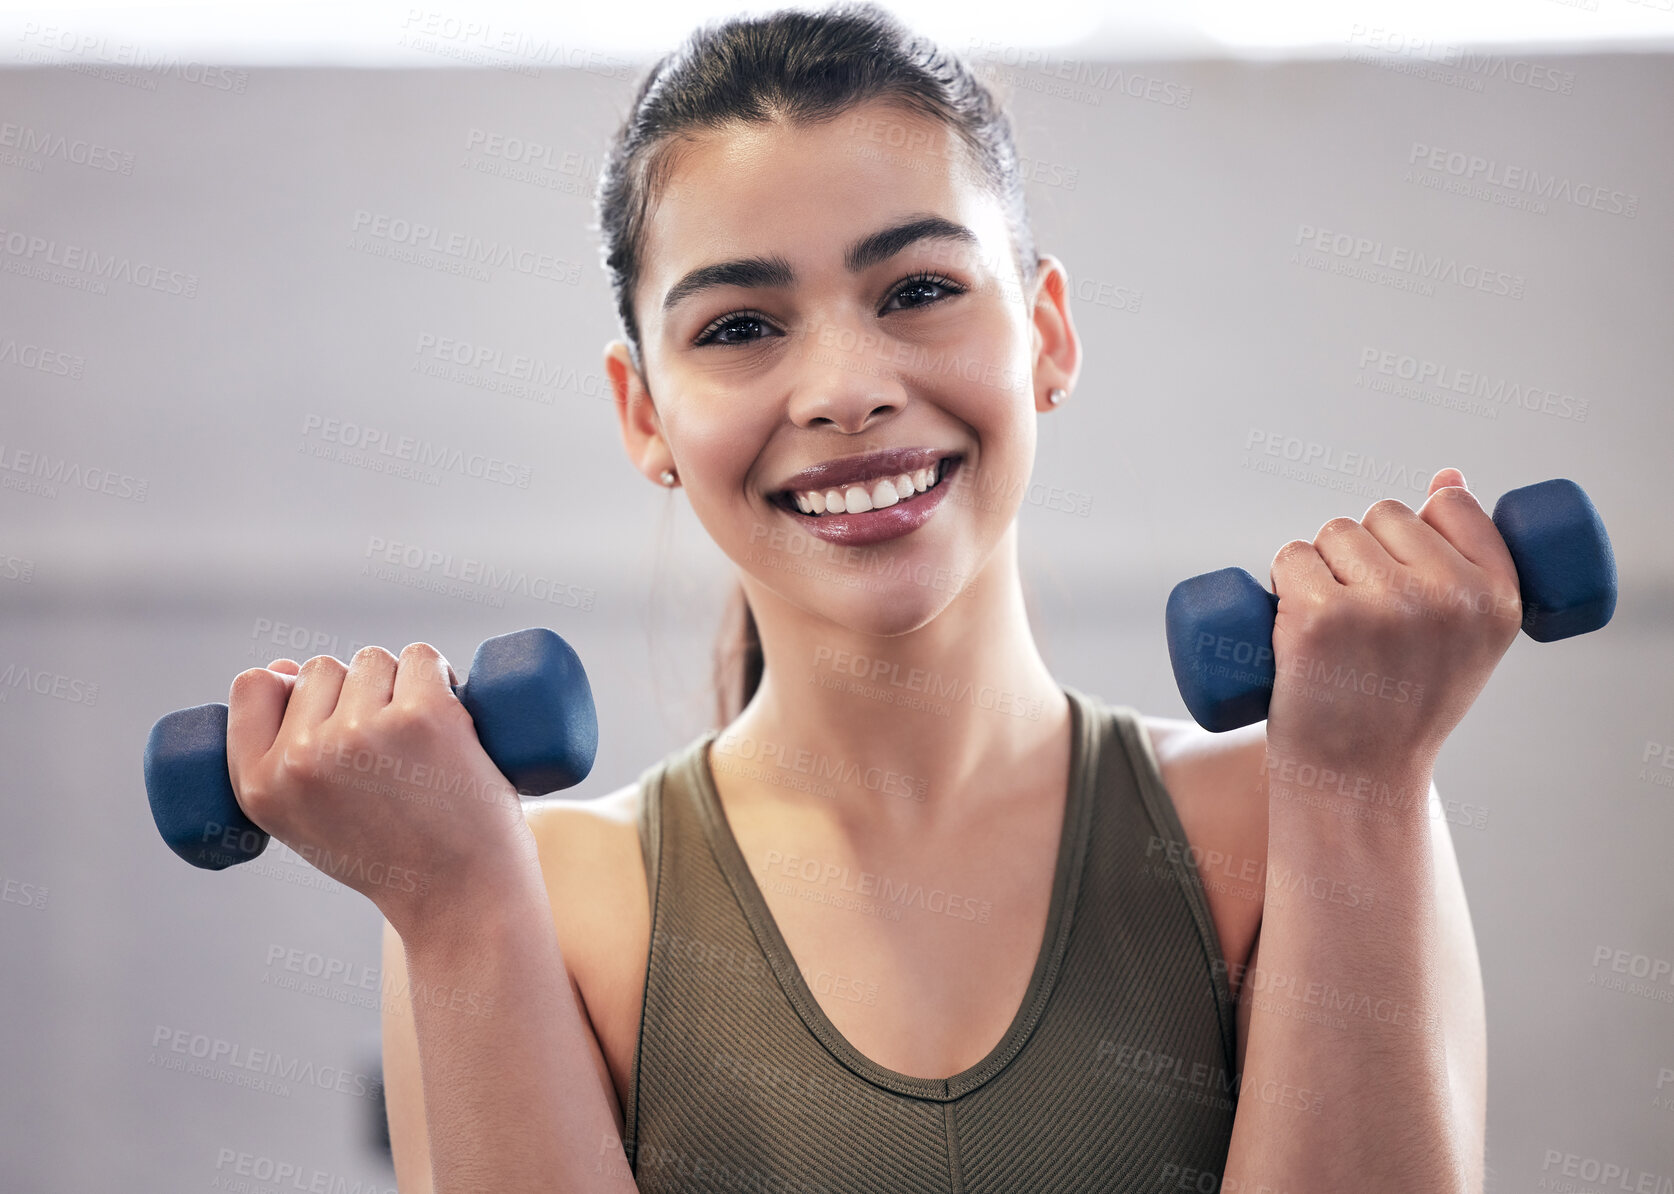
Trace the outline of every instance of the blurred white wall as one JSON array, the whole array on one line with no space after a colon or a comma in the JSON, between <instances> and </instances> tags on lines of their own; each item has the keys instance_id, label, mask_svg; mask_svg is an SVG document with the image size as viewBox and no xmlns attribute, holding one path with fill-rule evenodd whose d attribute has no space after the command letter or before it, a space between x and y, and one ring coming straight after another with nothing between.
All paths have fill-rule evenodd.
<instances>
[{"instance_id":1,"label":"blurred white wall","mask_svg":"<svg viewBox=\"0 0 1674 1194\"><path fill-rule=\"evenodd\" d=\"M602 750L582 796L617 787L709 725L709 650L730 568L677 496L657 491L627 465L599 362L615 321L589 222L595 170L639 72L237 70L208 82L163 71L0 70L0 666L53 675L64 696L0 690L0 882L0 1190L38 1192L228 1189L244 1154L386 1188L394 1182L371 1140L377 1012L277 987L276 950L376 968L378 915L367 901L280 857L225 873L193 872L159 843L140 784L140 751L152 720L172 708L223 698L235 671L283 653L271 636L297 634L344 658L360 644L430 640L461 661L484 636L546 623L581 652L599 704ZM1162 603L1178 578L1235 563L1264 578L1277 546L1387 495L1418 505L1433 470L1456 464L1484 498L1553 475L1577 479L1605 515L1622 569L1620 609L1606 631L1546 647L1520 638L1440 759L1440 792L1484 811L1453 828L1484 962L1490 1031L1490 1190L1553 1189L1569 1154L1674 1179L1674 986L1646 995L1604 988L1615 953L1674 960L1674 769L1674 552L1670 548L1674 271L1674 58L1652 55L1511 55L1518 68L1354 61L1350 44L1335 61L1085 63L1076 87L1049 71L990 70L1010 91L1040 247L1068 264L1087 358L1073 399L1041 422L1037 479L1077 497L1025 501L1020 517L1032 612L1049 662L1063 681L1154 713L1184 716L1162 642ZM450 473L429 484L311 455L321 420L350 420L526 468L527 489ZM373 541L410 543L555 582L565 599L438 593L363 572ZM177 1031L349 1070L348 1088L248 1089L166 1068ZM551 255L552 278L499 268L471 277L391 258L366 218L409 221ZM1342 490L1343 472L1303 481L1256 470L1260 435L1403 465L1413 481ZM1355 275L1307 229L1450 260L1467 282ZM1502 185L1458 193L1448 166L1473 159L1562 179L1566 196L1532 200ZM495 373L438 361L442 340L535 361L551 382L497 393ZM23 453L110 485L41 488ZM550 147L526 164L483 152L489 135ZM95 281L88 254L128 259L134 280ZM42 275L37 239L84 260ZM1478 397L1400 379L1418 367Z\"/></svg>"}]
</instances>

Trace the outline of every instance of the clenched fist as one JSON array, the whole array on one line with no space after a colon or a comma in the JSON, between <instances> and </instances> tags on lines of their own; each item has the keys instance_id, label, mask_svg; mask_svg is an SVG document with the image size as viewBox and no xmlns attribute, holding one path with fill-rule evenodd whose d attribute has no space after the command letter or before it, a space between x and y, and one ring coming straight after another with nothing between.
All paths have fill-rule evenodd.
<instances>
[{"instance_id":1,"label":"clenched fist","mask_svg":"<svg viewBox=\"0 0 1674 1194\"><path fill-rule=\"evenodd\" d=\"M1273 632L1276 677L1268 714L1267 741L1276 757L1335 767L1341 775L1375 775L1391 770L1430 769L1444 739L1460 721L1521 628L1522 607L1517 573L1505 541L1455 468L1438 471L1419 512L1392 498L1373 503L1359 521L1344 516L1327 521L1312 541L1292 540L1279 549L1270 568L1273 590L1279 598Z\"/></svg>"},{"instance_id":2,"label":"clenched fist","mask_svg":"<svg viewBox=\"0 0 1674 1194\"><path fill-rule=\"evenodd\" d=\"M434 647L414 642L397 657L379 647L363 647L348 666L331 656L315 656L299 666L288 659L242 672L234 679L229 699L227 755L229 776L241 808L253 822L323 871L369 897L399 933L474 886L503 882L515 868L539 865L517 792L482 749L469 714L452 691L453 669Z\"/></svg>"}]
</instances>

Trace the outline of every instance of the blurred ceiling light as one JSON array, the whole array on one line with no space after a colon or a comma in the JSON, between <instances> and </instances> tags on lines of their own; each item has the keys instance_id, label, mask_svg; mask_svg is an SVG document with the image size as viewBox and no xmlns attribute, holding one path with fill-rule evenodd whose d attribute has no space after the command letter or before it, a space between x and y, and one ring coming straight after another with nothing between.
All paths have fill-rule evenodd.
<instances>
[{"instance_id":1,"label":"blurred ceiling light","mask_svg":"<svg viewBox=\"0 0 1674 1194\"><path fill-rule=\"evenodd\" d=\"M164 5L151 0L111 0L95 5L0 2L0 66L90 60L141 66L195 61L248 65L322 64L385 67L472 66L511 69L586 65L589 59L647 60L670 49L702 20L785 7L824 7L820 0L786 4L755 0L619 0L613 3L470 2L466 0L202 0ZM1568 44L1580 49L1622 45L1645 49L1674 47L1674 0L1273 0L1032 0L1022 21L1015 6L984 7L965 0L881 0L910 25L966 52L1013 57L1054 50L1112 58L1311 56L1345 49L1424 55L1424 47L1494 44Z\"/></svg>"}]
</instances>

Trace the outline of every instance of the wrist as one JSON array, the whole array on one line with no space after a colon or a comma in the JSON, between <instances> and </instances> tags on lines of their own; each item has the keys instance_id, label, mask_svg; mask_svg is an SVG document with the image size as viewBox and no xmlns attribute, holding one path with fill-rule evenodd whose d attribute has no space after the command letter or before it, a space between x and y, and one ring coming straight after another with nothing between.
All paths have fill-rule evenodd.
<instances>
[{"instance_id":1,"label":"wrist","mask_svg":"<svg viewBox=\"0 0 1674 1194\"><path fill-rule=\"evenodd\" d=\"M1263 756L1262 773L1267 785L1271 818L1313 818L1350 825L1395 827L1424 822L1427 815L1433 773L1428 760L1414 757L1394 760L1365 757L1357 759L1312 752L1275 749L1270 746Z\"/></svg>"},{"instance_id":2,"label":"wrist","mask_svg":"<svg viewBox=\"0 0 1674 1194\"><path fill-rule=\"evenodd\" d=\"M480 947L485 934L499 934L539 916L545 928L551 929L551 906L532 841L526 850L515 844L473 868L456 872L446 881L428 885L397 907L381 909L409 951L445 952L463 944L466 948Z\"/></svg>"}]
</instances>

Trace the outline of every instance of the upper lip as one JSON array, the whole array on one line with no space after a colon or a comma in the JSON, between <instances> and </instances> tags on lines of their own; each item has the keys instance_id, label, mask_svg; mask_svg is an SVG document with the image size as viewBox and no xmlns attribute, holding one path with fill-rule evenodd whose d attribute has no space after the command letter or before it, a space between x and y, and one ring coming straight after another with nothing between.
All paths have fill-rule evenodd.
<instances>
[{"instance_id":1,"label":"upper lip","mask_svg":"<svg viewBox=\"0 0 1674 1194\"><path fill-rule=\"evenodd\" d=\"M801 492L839 488L847 484L875 478L892 477L935 465L941 460L959 454L953 450L924 447L890 449L838 458L815 465L786 479L775 492Z\"/></svg>"}]
</instances>

